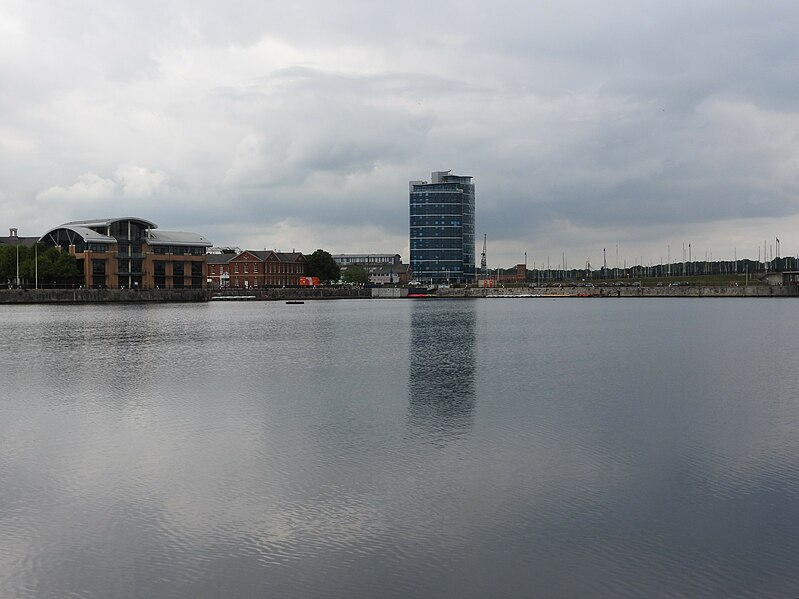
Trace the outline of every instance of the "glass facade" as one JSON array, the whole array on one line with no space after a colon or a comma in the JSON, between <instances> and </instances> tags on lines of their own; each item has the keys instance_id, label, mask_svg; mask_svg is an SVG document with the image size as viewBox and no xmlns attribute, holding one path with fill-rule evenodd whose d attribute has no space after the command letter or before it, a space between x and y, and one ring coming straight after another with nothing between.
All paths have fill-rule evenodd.
<instances>
[{"instance_id":1,"label":"glass facade","mask_svg":"<svg viewBox=\"0 0 799 599\"><path fill-rule=\"evenodd\" d=\"M92 279L91 283L94 288L103 288L107 286L106 277L106 264L105 260L99 259L93 259L91 263L92 265Z\"/></svg>"},{"instance_id":2,"label":"glass facade","mask_svg":"<svg viewBox=\"0 0 799 599\"><path fill-rule=\"evenodd\" d=\"M447 172L433 172L431 182L416 181L410 183L410 263L414 279L422 282L441 283L467 283L475 281L475 188L471 177L451 175Z\"/></svg>"},{"instance_id":3,"label":"glass facade","mask_svg":"<svg viewBox=\"0 0 799 599\"><path fill-rule=\"evenodd\" d=\"M153 261L153 271L154 285L159 288L166 288L166 261L158 260Z\"/></svg>"}]
</instances>

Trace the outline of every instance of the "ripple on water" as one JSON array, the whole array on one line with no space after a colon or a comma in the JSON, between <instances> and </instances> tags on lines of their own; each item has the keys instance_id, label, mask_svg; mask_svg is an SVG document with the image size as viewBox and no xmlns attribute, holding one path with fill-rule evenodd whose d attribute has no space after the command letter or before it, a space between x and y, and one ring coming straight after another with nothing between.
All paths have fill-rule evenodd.
<instances>
[{"instance_id":1,"label":"ripple on water","mask_svg":"<svg viewBox=\"0 0 799 599\"><path fill-rule=\"evenodd\" d=\"M300 312L266 304L189 307L64 307L48 311L23 309L0 313L10 350L0 355L6 393L0 399L0 595L13 597L202 596L360 597L455 596L797 596L799 452L793 359L799 343L773 323L791 319L783 302L766 319L743 303L655 302L319 302ZM753 335L736 345L729 322L742 322Z\"/></svg>"}]
</instances>

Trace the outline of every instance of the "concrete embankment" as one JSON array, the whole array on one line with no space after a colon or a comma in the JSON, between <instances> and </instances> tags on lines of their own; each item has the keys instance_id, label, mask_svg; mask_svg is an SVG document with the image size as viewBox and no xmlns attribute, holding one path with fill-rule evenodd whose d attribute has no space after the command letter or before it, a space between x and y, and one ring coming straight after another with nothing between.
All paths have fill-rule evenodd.
<instances>
[{"instance_id":1,"label":"concrete embankment","mask_svg":"<svg viewBox=\"0 0 799 599\"><path fill-rule=\"evenodd\" d=\"M618 287L596 288L574 287L548 287L478 288L460 289L462 288L440 289L436 292L438 297L492 298L501 297L651 297L688 297L692 298L715 297L799 297L799 289L787 286L682 286L678 287L666 286L656 287Z\"/></svg>"},{"instance_id":2,"label":"concrete embankment","mask_svg":"<svg viewBox=\"0 0 799 599\"><path fill-rule=\"evenodd\" d=\"M345 299L372 298L372 289L354 289L333 287L329 288L320 288L296 287L294 288L272 288L243 290L245 289L207 290L208 299L213 301L260 300L300 300L323 299Z\"/></svg>"},{"instance_id":3,"label":"concrete embankment","mask_svg":"<svg viewBox=\"0 0 799 599\"><path fill-rule=\"evenodd\" d=\"M162 289L133 290L105 289L0 289L0 304L20 304L47 303L70 304L97 303L198 302L235 300L287 300L365 298L373 298L372 289L312 288L271 288L258 290Z\"/></svg>"},{"instance_id":4,"label":"concrete embankment","mask_svg":"<svg viewBox=\"0 0 799 599\"><path fill-rule=\"evenodd\" d=\"M22 304L45 303L72 304L96 303L199 302L215 301L284 300L338 299L375 297L371 289L317 288L271 288L254 290L238 289L234 290L204 289L149 289L145 290L93 289L0 289L0 304ZM391 290L388 295L380 293L382 297L393 296L405 290Z\"/></svg>"},{"instance_id":5,"label":"concrete embankment","mask_svg":"<svg viewBox=\"0 0 799 599\"><path fill-rule=\"evenodd\" d=\"M405 298L408 290L399 288L378 288L356 289L332 288L270 288L257 290L151 289L147 290L85 289L0 289L0 304L22 304L45 303L70 304L103 303L146 303L267 300L265 301L330 299ZM799 288L788 286L716 287L710 286L664 287L610 287L606 288L556 287L462 288L437 289L436 298L465 298L542 297L546 298L565 297L685 297L696 298L719 297L799 297Z\"/></svg>"},{"instance_id":6,"label":"concrete embankment","mask_svg":"<svg viewBox=\"0 0 799 599\"><path fill-rule=\"evenodd\" d=\"M54 303L67 304L98 303L136 303L159 302L204 302L207 298L206 291L201 289L150 289L146 290L116 289L0 289L0 304Z\"/></svg>"}]
</instances>

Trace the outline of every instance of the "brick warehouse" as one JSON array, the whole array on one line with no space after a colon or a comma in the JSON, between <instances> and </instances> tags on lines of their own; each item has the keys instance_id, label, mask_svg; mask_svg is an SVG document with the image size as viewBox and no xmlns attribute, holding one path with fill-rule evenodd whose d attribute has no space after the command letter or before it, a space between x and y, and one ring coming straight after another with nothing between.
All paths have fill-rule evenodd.
<instances>
[{"instance_id":1,"label":"brick warehouse","mask_svg":"<svg viewBox=\"0 0 799 599\"><path fill-rule=\"evenodd\" d=\"M237 254L213 254L208 256L209 267L208 276L211 287L254 288L269 287L296 286L300 285L300 277L307 275L307 262L303 254L298 252L287 253L268 250L264 251L245 250Z\"/></svg>"}]
</instances>

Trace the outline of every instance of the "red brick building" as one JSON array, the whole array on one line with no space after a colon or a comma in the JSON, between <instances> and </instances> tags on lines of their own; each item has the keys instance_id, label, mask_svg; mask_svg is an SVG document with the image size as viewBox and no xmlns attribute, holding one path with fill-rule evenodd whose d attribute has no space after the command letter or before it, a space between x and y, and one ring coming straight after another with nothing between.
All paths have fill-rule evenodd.
<instances>
[{"instance_id":1,"label":"red brick building","mask_svg":"<svg viewBox=\"0 0 799 599\"><path fill-rule=\"evenodd\" d=\"M298 252L287 253L272 251L261 251L245 250L235 255L225 254L208 255L209 270L208 277L212 287L225 287L246 289L268 287L299 286L300 277L307 275L307 262L303 254Z\"/></svg>"}]
</instances>

